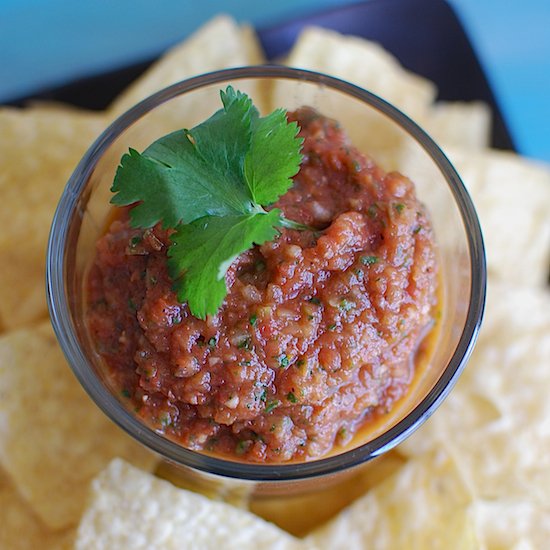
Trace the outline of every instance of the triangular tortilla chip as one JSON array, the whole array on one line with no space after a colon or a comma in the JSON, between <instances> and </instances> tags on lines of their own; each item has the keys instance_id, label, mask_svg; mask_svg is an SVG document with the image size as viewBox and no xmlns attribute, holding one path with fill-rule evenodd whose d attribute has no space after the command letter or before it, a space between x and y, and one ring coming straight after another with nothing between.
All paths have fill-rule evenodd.
<instances>
[{"instance_id":1,"label":"triangular tortilla chip","mask_svg":"<svg viewBox=\"0 0 550 550\"><path fill-rule=\"evenodd\" d=\"M4 550L30 550L34 549L47 550L69 550L73 548L74 530L53 531L45 527L29 506L20 496L11 484L2 485L0 481L0 510L2 510L2 516L0 528L0 548Z\"/></svg>"},{"instance_id":2,"label":"triangular tortilla chip","mask_svg":"<svg viewBox=\"0 0 550 550\"><path fill-rule=\"evenodd\" d=\"M0 323L5 329L18 327L24 324L46 316L45 279L46 246L53 215L63 189L72 172L88 147L104 128L105 120L101 114L50 105L24 110L6 108L0 109L0 219L4 220L4 228L0 234L0 257L2 261L0 272Z\"/></svg>"},{"instance_id":3,"label":"triangular tortilla chip","mask_svg":"<svg viewBox=\"0 0 550 550\"><path fill-rule=\"evenodd\" d=\"M542 549L547 547L550 536L550 508L535 505L527 500L500 500L496 501L477 501L471 506L469 513L473 521L477 536L484 548L491 550L513 549L518 550Z\"/></svg>"},{"instance_id":4,"label":"triangular tortilla chip","mask_svg":"<svg viewBox=\"0 0 550 550\"><path fill-rule=\"evenodd\" d=\"M550 167L510 153L495 150L471 151L451 147L444 150L457 170L473 200L484 236L489 276L502 281L523 285L547 287L550 273ZM399 170L413 179L418 188L420 197L428 196L430 209L434 216L443 219L448 218L448 195L431 185L433 167L412 148L406 147L400 153ZM453 246L450 238L446 244ZM437 239L441 243L440 232Z\"/></svg>"},{"instance_id":5,"label":"triangular tortilla chip","mask_svg":"<svg viewBox=\"0 0 550 550\"><path fill-rule=\"evenodd\" d=\"M531 501L550 507L550 498L547 490L550 485L550 440L548 436L548 422L550 407L547 392L550 383L550 292L537 289L519 289L515 286L491 282L489 288L486 315L477 346L464 373L448 399L437 412L400 450L410 455L417 455L445 444L454 452L460 468L474 493L482 498L521 498L528 494Z\"/></svg>"},{"instance_id":6,"label":"triangular tortilla chip","mask_svg":"<svg viewBox=\"0 0 550 550\"><path fill-rule=\"evenodd\" d=\"M455 549L466 550L474 547L475 537L472 523L466 512L471 500L471 496L453 460L443 452L431 453L407 462L398 472L351 505L325 526L317 530L308 538L322 549L339 550L362 550L366 548L374 550L422 550L428 548Z\"/></svg>"},{"instance_id":7,"label":"triangular tortilla chip","mask_svg":"<svg viewBox=\"0 0 550 550\"><path fill-rule=\"evenodd\" d=\"M425 130L440 147L461 147L467 150L480 150L490 146L491 112L487 104L480 101L472 102L439 102L435 104L422 116L417 121L421 127Z\"/></svg>"},{"instance_id":8,"label":"triangular tortilla chip","mask_svg":"<svg viewBox=\"0 0 550 550\"><path fill-rule=\"evenodd\" d=\"M114 118L126 111L145 98L166 87L191 77L217 70L264 63L264 57L254 32L250 27L241 27L230 17L222 15L210 20L190 37L167 52L113 102L109 110L109 115ZM212 108L197 96L193 101L193 108L186 102L181 114L178 109L178 105L174 105L170 112L177 118L181 117L181 123L188 128L204 120L213 113ZM258 86L252 86L253 90L242 90L251 93L254 100L258 102Z\"/></svg>"},{"instance_id":9,"label":"triangular tortilla chip","mask_svg":"<svg viewBox=\"0 0 550 550\"><path fill-rule=\"evenodd\" d=\"M435 97L436 91L435 86L427 80L405 70L393 56L376 43L353 36L345 36L330 30L311 27L302 32L285 62L288 66L317 71L348 81L376 94L393 104L414 119L422 117ZM387 170L394 169L394 156L404 138L404 133L398 130L395 124L382 115L347 96L326 92L322 87L284 82L278 82L273 88L270 105L271 109L278 107L294 109L302 105L309 105L319 110L322 114L336 119L344 126L355 146L371 156Z\"/></svg>"},{"instance_id":10,"label":"triangular tortilla chip","mask_svg":"<svg viewBox=\"0 0 550 550\"><path fill-rule=\"evenodd\" d=\"M157 478L133 467L121 460L114 460L92 483L91 500L79 526L75 548L81 550L108 549L112 550L133 549L168 550L186 548L201 550L241 550L263 548L274 550L302 550L313 547L305 544L271 524L246 511L173 486L168 482Z\"/></svg>"},{"instance_id":11,"label":"triangular tortilla chip","mask_svg":"<svg viewBox=\"0 0 550 550\"><path fill-rule=\"evenodd\" d=\"M83 509L89 481L114 457L121 456L145 468L152 468L157 460L155 456L130 438L105 417L80 386L64 358L49 323L45 322L38 326L9 333L0 338L0 462L16 484L19 491L47 525L53 528L63 528L76 523Z\"/></svg>"}]
</instances>

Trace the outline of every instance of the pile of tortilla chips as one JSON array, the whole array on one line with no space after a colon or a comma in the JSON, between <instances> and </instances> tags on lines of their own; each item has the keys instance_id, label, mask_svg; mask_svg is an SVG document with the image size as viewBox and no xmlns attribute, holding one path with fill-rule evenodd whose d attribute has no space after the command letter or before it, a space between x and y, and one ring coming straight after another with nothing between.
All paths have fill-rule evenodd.
<instances>
[{"instance_id":1,"label":"pile of tortilla chips","mask_svg":"<svg viewBox=\"0 0 550 550\"><path fill-rule=\"evenodd\" d=\"M550 369L550 169L512 154L488 150L490 114L482 104L436 104L434 84L404 70L392 56L373 43L314 28L303 31L286 61L289 65L317 70L351 81L384 97L417 121L441 144L461 174L476 204L487 248L489 283L486 318L474 356L454 391L434 416L405 444L382 459L373 471L366 470L336 488L279 502L252 502L248 511L172 485L156 456L139 446L103 416L77 383L59 348L48 321L44 293L45 246L54 209L69 175L91 142L111 120L149 94L182 79L216 69L261 63L265 60L251 28L239 26L228 17L218 17L168 53L123 93L105 113L87 112L49 103L22 109L0 108L0 217L5 224L0 243L0 549L274 548L465 549L544 548L550 539ZM394 135L383 135L381 157L391 149L391 161L406 174L422 171ZM277 87L264 101L286 107L284 87Z\"/></svg>"}]
</instances>

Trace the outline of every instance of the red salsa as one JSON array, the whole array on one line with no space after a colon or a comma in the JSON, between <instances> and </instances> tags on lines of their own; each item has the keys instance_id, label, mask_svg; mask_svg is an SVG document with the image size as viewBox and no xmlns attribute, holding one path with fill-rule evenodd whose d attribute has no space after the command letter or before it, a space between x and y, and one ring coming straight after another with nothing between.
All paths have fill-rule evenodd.
<instances>
[{"instance_id":1,"label":"red salsa","mask_svg":"<svg viewBox=\"0 0 550 550\"><path fill-rule=\"evenodd\" d=\"M299 124L304 141L303 162L292 187L276 204L288 218L312 226L316 231L281 230L279 238L241 254L232 264L226 278L228 294L219 312L203 321L191 315L186 304L178 303L167 271L166 252L170 234L159 227L147 230L129 228L128 211L123 208L97 245L97 253L89 274L87 321L92 339L119 393L148 425L188 448L259 462L306 460L324 455L336 444L346 443L359 428L388 410L407 390L415 371L414 355L429 323L436 299L437 271L434 238L427 213L415 195L413 182L396 172L387 173L353 147L338 123L306 107L288 115Z\"/></svg>"}]
</instances>

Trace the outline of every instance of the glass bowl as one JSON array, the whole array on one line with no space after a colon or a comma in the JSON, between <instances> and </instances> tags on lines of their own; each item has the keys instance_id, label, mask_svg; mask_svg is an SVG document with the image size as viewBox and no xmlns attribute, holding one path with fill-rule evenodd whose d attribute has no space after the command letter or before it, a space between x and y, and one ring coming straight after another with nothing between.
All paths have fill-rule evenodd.
<instances>
[{"instance_id":1,"label":"glass bowl","mask_svg":"<svg viewBox=\"0 0 550 550\"><path fill-rule=\"evenodd\" d=\"M166 88L138 104L111 124L86 153L67 184L53 220L47 256L47 291L51 319L62 349L81 384L103 412L133 437L169 461L199 475L252 482L283 493L293 486L303 487L319 476L335 477L392 449L416 430L435 410L450 391L466 363L474 345L483 314L486 281L485 260L482 236L474 207L457 173L438 147L423 130L396 108L369 92L346 82L313 72L283 67L263 66L225 70L196 77ZM109 387L109 381L90 342L84 320L84 281L87 269L95 253L95 243L105 230L110 210L110 188L121 156L131 147L140 151L157 138L171 131L194 126L219 108L219 90L229 84L249 94L257 105L265 105L268 113L275 107L293 108L306 104L339 121L348 132L355 146L374 157L385 169L390 170L405 162L418 186L418 196L430 209L439 251L441 298L443 304L437 337L427 366L386 421L370 431L368 437L341 452L311 461L274 464L247 463L213 456L185 448L161 435L138 420ZM400 142L399 152L388 145Z\"/></svg>"}]
</instances>

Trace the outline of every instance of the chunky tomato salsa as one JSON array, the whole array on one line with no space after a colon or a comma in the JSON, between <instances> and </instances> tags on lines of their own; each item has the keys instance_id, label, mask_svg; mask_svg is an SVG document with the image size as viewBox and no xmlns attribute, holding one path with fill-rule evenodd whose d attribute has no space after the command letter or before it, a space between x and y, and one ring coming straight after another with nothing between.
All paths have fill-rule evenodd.
<instances>
[{"instance_id":1,"label":"chunky tomato salsa","mask_svg":"<svg viewBox=\"0 0 550 550\"><path fill-rule=\"evenodd\" d=\"M288 218L309 225L313 230L282 229L277 239L242 254L232 263L226 278L228 294L219 312L202 320L191 315L186 304L178 303L167 269L166 252L170 234L158 226L148 230L130 228L127 210L122 209L97 245L97 254L89 274L87 321L92 339L121 395L148 425L188 448L259 462L277 462L317 458L350 440L358 429L388 410L407 390L415 371L414 356L431 318L436 299L437 270L434 238L427 213L416 197L412 181L397 173L387 173L353 147L338 123L306 107L288 115L299 124L304 140L302 165L291 189L276 204Z\"/></svg>"}]
</instances>

